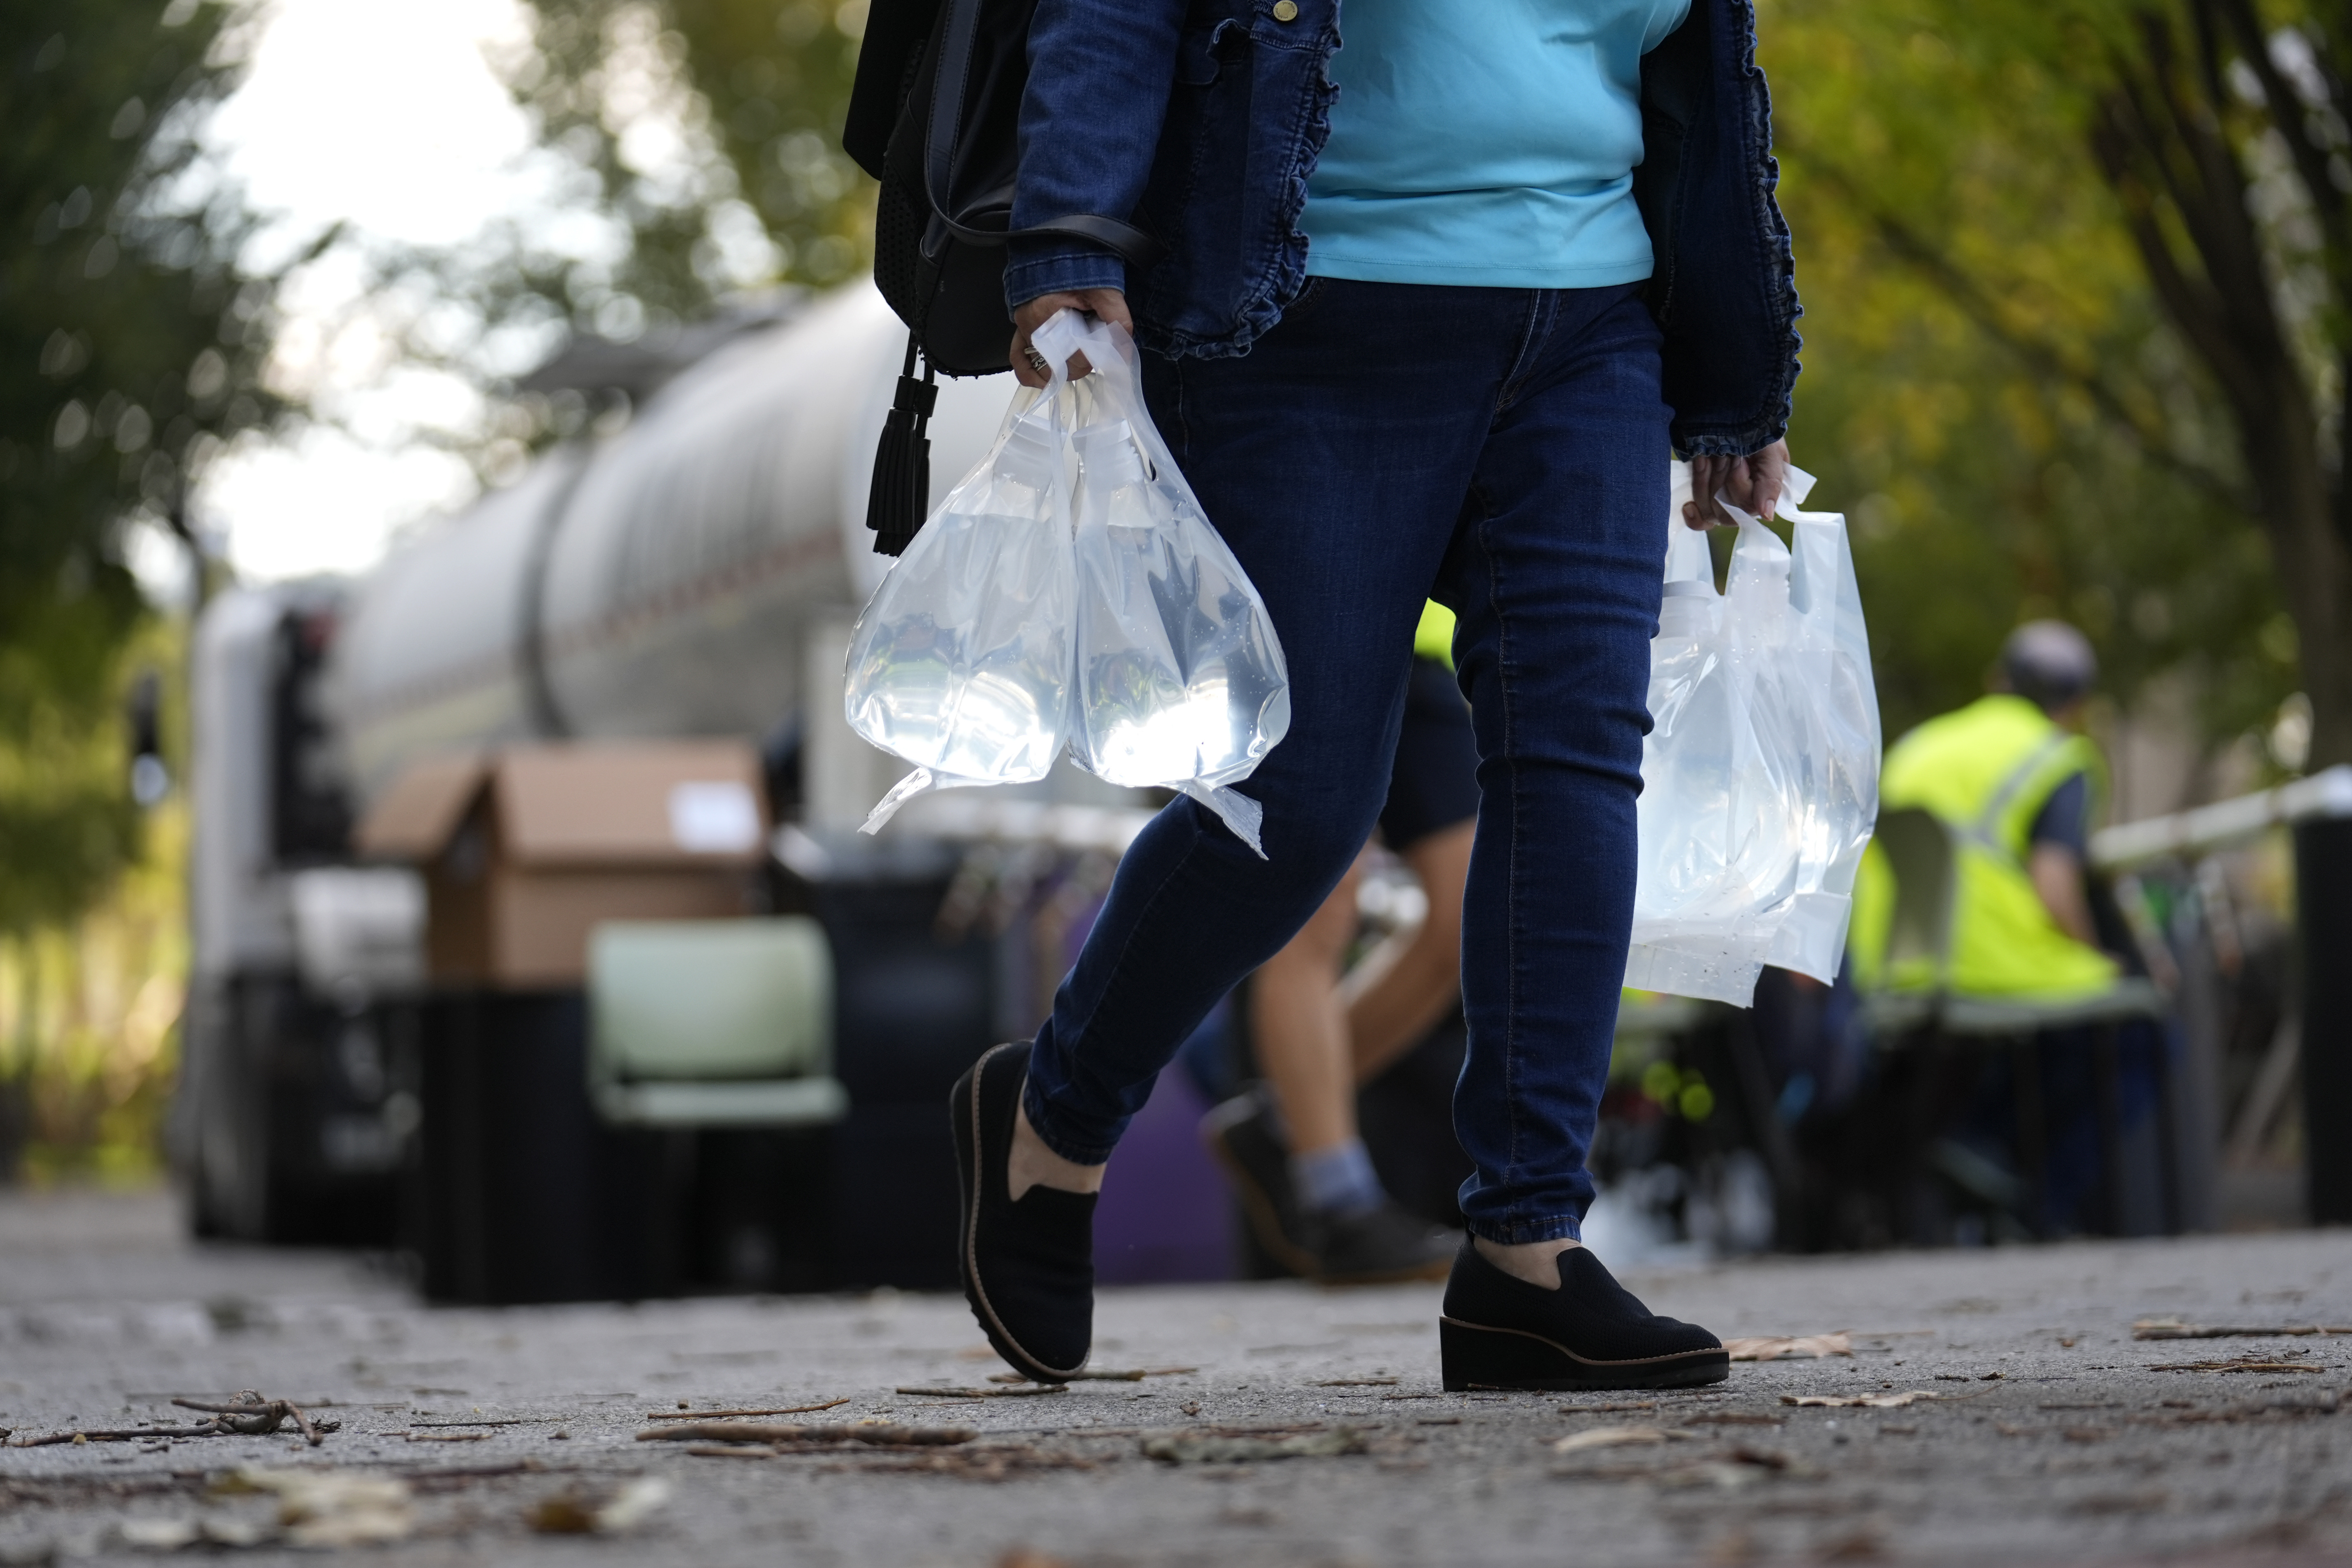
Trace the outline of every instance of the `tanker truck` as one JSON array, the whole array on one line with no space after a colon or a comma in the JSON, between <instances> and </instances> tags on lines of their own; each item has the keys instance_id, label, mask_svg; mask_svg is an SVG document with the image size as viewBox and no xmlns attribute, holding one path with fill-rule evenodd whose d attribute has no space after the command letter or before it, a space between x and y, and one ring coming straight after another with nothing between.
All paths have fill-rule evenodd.
<instances>
[{"instance_id":1,"label":"tanker truck","mask_svg":"<svg viewBox=\"0 0 2352 1568\"><path fill-rule=\"evenodd\" d=\"M198 1232L257 1240L380 1243L391 1238L423 1108L411 1067L436 1025L422 961L425 901L414 870L359 862L352 829L419 764L538 744L732 737L758 743L780 861L773 905L824 914L837 963L835 1027L854 1110L835 1144L879 1170L901 1129L938 1121L936 1104L893 1100L893 1082L927 1082L962 1052L1031 1027L1061 952L1009 949L987 919L956 921L941 900L969 860L937 824L1093 855L1092 883L1141 821L1143 800L1066 769L1012 802L939 801L927 833L918 815L877 841L853 829L904 767L855 738L842 717L842 661L854 616L887 568L864 524L871 463L903 354L904 332L873 289L861 284L704 330L670 359L599 353L566 384L561 358L537 384L580 393L634 376L639 402L622 429L555 446L512 484L424 530L365 576L236 589L215 598L200 618L192 650L194 973L172 1139ZM1013 384L1003 377L943 382L930 431L933 504L990 445Z\"/></svg>"}]
</instances>

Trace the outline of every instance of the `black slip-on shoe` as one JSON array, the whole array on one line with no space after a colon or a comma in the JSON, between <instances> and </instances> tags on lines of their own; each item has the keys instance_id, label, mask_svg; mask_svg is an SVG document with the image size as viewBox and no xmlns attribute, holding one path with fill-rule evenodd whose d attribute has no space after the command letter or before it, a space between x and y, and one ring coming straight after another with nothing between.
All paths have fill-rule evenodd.
<instances>
[{"instance_id":1,"label":"black slip-on shoe","mask_svg":"<svg viewBox=\"0 0 2352 1568\"><path fill-rule=\"evenodd\" d=\"M1355 1214L1307 1214L1301 1225L1316 1264L1312 1277L1327 1286L1364 1285L1447 1278L1459 1233L1429 1224L1385 1196L1379 1206Z\"/></svg>"},{"instance_id":2,"label":"black slip-on shoe","mask_svg":"<svg viewBox=\"0 0 2352 1568\"><path fill-rule=\"evenodd\" d=\"M1713 1334L1701 1328L1653 1313L1619 1284L1590 1249L1576 1247L1559 1255L1561 1288L1549 1291L1514 1277L1486 1259L1466 1237L1455 1256L1440 1318L1443 1385L1449 1392L1479 1387L1540 1390L1608 1390L1687 1387L1727 1380L1728 1354Z\"/></svg>"},{"instance_id":3,"label":"black slip-on shoe","mask_svg":"<svg viewBox=\"0 0 2352 1568\"><path fill-rule=\"evenodd\" d=\"M1288 1272L1305 1278L1318 1278L1318 1260L1304 1237L1301 1217L1290 1177L1288 1148L1275 1132L1273 1103L1262 1089L1254 1089L1213 1107L1199 1124L1202 1141L1233 1182L1255 1240L1265 1253Z\"/></svg>"},{"instance_id":4,"label":"black slip-on shoe","mask_svg":"<svg viewBox=\"0 0 2352 1568\"><path fill-rule=\"evenodd\" d=\"M1007 1164L1031 1047L1025 1041L996 1047L982 1057L951 1089L950 1105L959 1170L961 1214L959 1268L964 1293L989 1342L1013 1368L1037 1383L1066 1383L1084 1366L1090 1350L1093 1276L1092 1224L1097 1195L1034 1185L1016 1203L1008 1196Z\"/></svg>"}]
</instances>

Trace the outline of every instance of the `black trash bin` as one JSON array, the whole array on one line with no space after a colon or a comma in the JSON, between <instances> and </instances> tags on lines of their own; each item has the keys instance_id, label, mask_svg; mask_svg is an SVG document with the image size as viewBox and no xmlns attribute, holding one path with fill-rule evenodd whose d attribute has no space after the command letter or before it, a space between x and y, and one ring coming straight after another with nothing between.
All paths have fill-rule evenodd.
<instances>
[{"instance_id":1,"label":"black trash bin","mask_svg":"<svg viewBox=\"0 0 2352 1568\"><path fill-rule=\"evenodd\" d=\"M833 1262L838 1285L847 1288L955 1289L957 1185L946 1099L958 1076L996 1041L997 941L977 932L943 942L933 927L948 882L924 879L834 882L815 889L814 904L835 952L836 978L835 1072L851 1097L848 1118L833 1130Z\"/></svg>"},{"instance_id":2,"label":"black trash bin","mask_svg":"<svg viewBox=\"0 0 2352 1568\"><path fill-rule=\"evenodd\" d=\"M596 1116L588 1094L586 1008L581 991L445 993L421 1004L403 1075L420 1113L404 1171L403 1232L428 1299L453 1303L503 1304L646 1298L674 1293L680 1286L684 1228L675 1215L691 1173L692 1134L608 1126Z\"/></svg>"}]
</instances>

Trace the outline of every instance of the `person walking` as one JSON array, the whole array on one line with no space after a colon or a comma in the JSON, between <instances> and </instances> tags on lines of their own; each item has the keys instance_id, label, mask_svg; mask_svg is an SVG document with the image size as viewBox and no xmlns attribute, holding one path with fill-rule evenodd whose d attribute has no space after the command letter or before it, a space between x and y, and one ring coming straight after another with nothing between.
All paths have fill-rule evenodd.
<instances>
[{"instance_id":1,"label":"person walking","mask_svg":"<svg viewBox=\"0 0 2352 1568\"><path fill-rule=\"evenodd\" d=\"M1983 697L1918 725L1888 749L1881 775L1881 811L1918 808L1941 820L1951 837L1953 880L1946 950L1938 956L1888 960L1897 883L1892 860L1874 845L1857 879L1849 957L1864 990L1945 994L1955 998L2065 1005L2094 1003L2143 971L2116 914L2112 931L2102 933L2089 862L2090 827L2105 788L2106 764L2084 726L2099 672L2095 649L2082 631L2058 620L2023 623L2006 638ZM2032 1094L2046 1145L2034 1156L2020 1144L2020 1063L2005 1055L1973 1061L1975 1084L1957 1083L1921 1142L1957 1143L2000 1180L1973 1193L2034 1235L2063 1235L2078 1228L2105 1174L2096 1059L2103 1030L2081 1024L2043 1029L2033 1036ZM2123 1132L2156 1110L2165 1034L2156 1019L2139 1016L2116 1024L2112 1041L2121 1069L2112 1110ZM2121 1231L2125 1194L2109 1194L2108 1225ZM2153 1194L2161 1179L2133 1163L2144 1192Z\"/></svg>"},{"instance_id":2,"label":"person walking","mask_svg":"<svg viewBox=\"0 0 2352 1568\"><path fill-rule=\"evenodd\" d=\"M1396 1063L1459 1005L1460 917L1478 808L1477 756L1469 711L1453 676L1453 613L1430 603L1417 626L1405 702L1379 824L1381 840L1419 879L1428 912L1409 936L1366 958L1352 976L1345 963L1358 935L1360 858L1297 934L1237 991L1250 1057L1263 1081L1212 1110L1202 1121L1202 1137L1234 1184L1259 1253L1291 1273L1332 1286L1445 1277L1458 1237L1401 1205L1383 1185L1356 1121L1358 1092Z\"/></svg>"},{"instance_id":3,"label":"person walking","mask_svg":"<svg viewBox=\"0 0 2352 1568\"><path fill-rule=\"evenodd\" d=\"M1482 798L1465 903L1462 980L1468 1040L1454 1121L1473 1169L1439 1329L1446 1387L1670 1387L1725 1378L1727 1352L1706 1330L1650 1313L1577 1239L1594 1186L1586 1169L1630 936L1648 653L1661 596L1671 451L1693 461L1692 527L1729 523L1716 497L1769 517L1783 484L1798 314L1789 236L1774 200L1768 97L1754 58L1750 0L1040 0L1030 29L1013 228L1087 212L1131 221L1166 247L1149 270L1081 237L1015 238L1004 272L1015 372L1032 386L1047 380L1030 334L1058 310L1082 310L1137 332L1150 410L1201 502L1261 592L1288 658L1292 729L1243 787L1264 805L1263 859L1187 797L1162 810L1128 849L1097 922L1035 1038L987 1052L950 1095L962 1192L960 1270L976 1317L997 1352L1030 1378L1062 1381L1082 1369L1092 1341L1091 1215L1106 1160L1186 1034L1234 984L1278 951L1324 901L1376 825L1405 699L1412 631L1425 597L1455 610L1457 677L1473 710Z\"/></svg>"}]
</instances>

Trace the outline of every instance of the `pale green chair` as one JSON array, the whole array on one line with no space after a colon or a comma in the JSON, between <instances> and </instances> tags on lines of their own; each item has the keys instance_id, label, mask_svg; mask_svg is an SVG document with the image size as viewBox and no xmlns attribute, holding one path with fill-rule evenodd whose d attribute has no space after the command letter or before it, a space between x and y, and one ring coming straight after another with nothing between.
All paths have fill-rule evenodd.
<instances>
[{"instance_id":1,"label":"pale green chair","mask_svg":"<svg viewBox=\"0 0 2352 1568\"><path fill-rule=\"evenodd\" d=\"M849 1097L833 1073L833 965L828 941L815 920L795 917L707 921L608 921L594 927L589 942L590 1088L600 1115L612 1123L657 1127L734 1126L806 1127L838 1121L847 1113Z\"/></svg>"}]
</instances>

